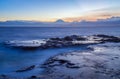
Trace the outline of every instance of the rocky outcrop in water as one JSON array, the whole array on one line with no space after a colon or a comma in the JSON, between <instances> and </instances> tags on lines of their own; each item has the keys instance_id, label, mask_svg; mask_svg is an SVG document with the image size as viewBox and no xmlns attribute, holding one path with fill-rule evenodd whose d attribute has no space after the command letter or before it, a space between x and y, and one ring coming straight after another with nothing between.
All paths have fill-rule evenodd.
<instances>
[{"instance_id":1,"label":"rocky outcrop in water","mask_svg":"<svg viewBox=\"0 0 120 79\"><path fill-rule=\"evenodd\" d=\"M74 46L84 45L87 47L85 51L74 51L66 53L60 52L63 54L59 54L50 58L43 63L42 65L40 64L39 66L35 65L29 66L15 71L14 73L19 73L19 72L23 73L29 71L31 72L33 70L37 67L38 68L43 68L44 70L44 72L42 74L38 75L34 75L30 77L26 78L22 78L25 79L65 79L120 79L120 41L120 37L111 36L107 35L102 35L98 34L100 35L81 36L76 35L68 36L61 38L51 38L42 40L38 40L20 41L8 41L4 43L7 46L16 48L20 48L29 50L38 48L42 49L53 48L63 47ZM16 79L16 78L13 78L10 77L6 75L0 75L0 79ZM17 78L17 79L19 79L21 78Z\"/></svg>"},{"instance_id":2,"label":"rocky outcrop in water","mask_svg":"<svg viewBox=\"0 0 120 79\"><path fill-rule=\"evenodd\" d=\"M31 70L35 68L35 65L31 65L33 66L23 68L21 69L15 71L17 72L23 72Z\"/></svg>"},{"instance_id":3,"label":"rocky outcrop in water","mask_svg":"<svg viewBox=\"0 0 120 79\"><path fill-rule=\"evenodd\" d=\"M79 51L67 53L57 55L53 57L52 57L45 62L42 66L43 67L46 69L45 75L44 79L50 78L53 79L61 79L62 76L62 79L120 79L120 50L119 48L120 44L113 44L109 43L111 44L92 45L87 47L89 48L93 49L92 50L80 52Z\"/></svg>"},{"instance_id":4,"label":"rocky outcrop in water","mask_svg":"<svg viewBox=\"0 0 120 79\"><path fill-rule=\"evenodd\" d=\"M120 42L120 38L118 37L106 35L99 35L101 34L97 35L85 36L74 35L68 36L61 38L56 37L58 38L52 38L41 40L33 40L19 41L8 41L4 43L6 45L17 48L27 49L29 50L39 48L44 49L51 48L64 47L69 46L84 45L96 44L110 42L116 42L116 43Z\"/></svg>"}]
</instances>

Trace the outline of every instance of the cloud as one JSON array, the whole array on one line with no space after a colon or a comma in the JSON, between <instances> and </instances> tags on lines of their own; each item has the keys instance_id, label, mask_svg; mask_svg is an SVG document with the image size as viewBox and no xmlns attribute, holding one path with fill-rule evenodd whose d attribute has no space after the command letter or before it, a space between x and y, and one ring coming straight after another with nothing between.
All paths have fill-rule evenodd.
<instances>
[{"instance_id":1,"label":"cloud","mask_svg":"<svg viewBox=\"0 0 120 79\"><path fill-rule=\"evenodd\" d=\"M119 9L120 7L109 7L107 8L103 8L99 9L91 10L84 12L82 16L80 15L79 17L79 15L76 17L70 17L62 18L66 21L70 21L68 22L77 21L86 20L91 21L95 21L99 19L104 19L109 18L115 16L120 16L120 10Z\"/></svg>"}]
</instances>

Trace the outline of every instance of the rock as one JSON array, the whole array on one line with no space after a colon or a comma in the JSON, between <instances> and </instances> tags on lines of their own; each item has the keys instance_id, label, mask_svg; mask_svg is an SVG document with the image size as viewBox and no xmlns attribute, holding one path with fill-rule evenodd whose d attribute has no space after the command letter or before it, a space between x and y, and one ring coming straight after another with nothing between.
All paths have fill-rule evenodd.
<instances>
[{"instance_id":1,"label":"rock","mask_svg":"<svg viewBox=\"0 0 120 79\"><path fill-rule=\"evenodd\" d=\"M52 67L64 65L65 66L68 68L81 68L79 66L75 65L75 64L70 62L66 60L60 59L56 59L52 58L54 59L46 60L48 61L41 66L46 68L47 67Z\"/></svg>"},{"instance_id":2,"label":"rock","mask_svg":"<svg viewBox=\"0 0 120 79\"><path fill-rule=\"evenodd\" d=\"M44 75L48 77L43 79L61 79L62 76L62 79L68 79L70 78L66 78L69 76L74 79L106 79L120 79L120 63L119 55L120 57L119 48L120 44L117 45L116 43L104 43L106 44L92 45L91 44L91 48L93 48L93 50L85 51L78 51L70 52L62 54L59 54L52 57L45 62L43 66L45 69L46 71ZM112 57L115 60L111 60Z\"/></svg>"},{"instance_id":3,"label":"rock","mask_svg":"<svg viewBox=\"0 0 120 79\"><path fill-rule=\"evenodd\" d=\"M7 75L3 75L5 74L1 75L0 74L0 79L7 79Z\"/></svg>"},{"instance_id":4,"label":"rock","mask_svg":"<svg viewBox=\"0 0 120 79\"><path fill-rule=\"evenodd\" d=\"M80 68L80 67L73 63L68 62L66 65L67 68Z\"/></svg>"},{"instance_id":5,"label":"rock","mask_svg":"<svg viewBox=\"0 0 120 79\"><path fill-rule=\"evenodd\" d=\"M73 38L69 36L67 36L63 38L65 42L66 41L73 41Z\"/></svg>"},{"instance_id":6,"label":"rock","mask_svg":"<svg viewBox=\"0 0 120 79\"><path fill-rule=\"evenodd\" d=\"M45 76L44 75L34 75L28 78L27 79L44 79ZM25 79L26 79L26 78Z\"/></svg>"},{"instance_id":7,"label":"rock","mask_svg":"<svg viewBox=\"0 0 120 79\"><path fill-rule=\"evenodd\" d=\"M95 36L105 38L115 38L117 37L107 35L99 34L97 35L93 35Z\"/></svg>"},{"instance_id":8,"label":"rock","mask_svg":"<svg viewBox=\"0 0 120 79\"><path fill-rule=\"evenodd\" d=\"M96 36L102 38L101 41L106 42L120 42L120 38L113 36L106 35L98 34L100 35L95 35L96 38Z\"/></svg>"},{"instance_id":9,"label":"rock","mask_svg":"<svg viewBox=\"0 0 120 79\"><path fill-rule=\"evenodd\" d=\"M4 75L0 75L0 79L15 79L17 78L13 78L3 74Z\"/></svg>"},{"instance_id":10,"label":"rock","mask_svg":"<svg viewBox=\"0 0 120 79\"><path fill-rule=\"evenodd\" d=\"M44 40L24 40L22 41L15 40L11 41L6 41L5 44L15 47L38 47L46 43L46 41Z\"/></svg>"},{"instance_id":11,"label":"rock","mask_svg":"<svg viewBox=\"0 0 120 79\"><path fill-rule=\"evenodd\" d=\"M56 60L60 62L58 63L64 64L70 61L64 60Z\"/></svg>"},{"instance_id":12,"label":"rock","mask_svg":"<svg viewBox=\"0 0 120 79\"><path fill-rule=\"evenodd\" d=\"M21 69L16 71L17 72L23 72L31 70L35 68L35 65L32 65L32 66L24 68Z\"/></svg>"},{"instance_id":13,"label":"rock","mask_svg":"<svg viewBox=\"0 0 120 79\"><path fill-rule=\"evenodd\" d=\"M62 39L57 37L55 38L50 38L50 40L53 40L62 41Z\"/></svg>"},{"instance_id":14,"label":"rock","mask_svg":"<svg viewBox=\"0 0 120 79\"><path fill-rule=\"evenodd\" d=\"M64 42L63 45L66 46L72 46L74 44L70 41L66 41L68 42Z\"/></svg>"},{"instance_id":15,"label":"rock","mask_svg":"<svg viewBox=\"0 0 120 79\"><path fill-rule=\"evenodd\" d=\"M63 47L63 45L61 44L56 44L55 47Z\"/></svg>"},{"instance_id":16,"label":"rock","mask_svg":"<svg viewBox=\"0 0 120 79\"><path fill-rule=\"evenodd\" d=\"M120 38L114 37L115 38L111 38L103 40L103 41L110 42L120 42Z\"/></svg>"},{"instance_id":17,"label":"rock","mask_svg":"<svg viewBox=\"0 0 120 79\"><path fill-rule=\"evenodd\" d=\"M20 48L24 50L31 50L29 51L34 50L35 50L39 48L40 47L14 47L16 48Z\"/></svg>"},{"instance_id":18,"label":"rock","mask_svg":"<svg viewBox=\"0 0 120 79\"><path fill-rule=\"evenodd\" d=\"M35 40L21 41L9 41L5 42L5 45L8 45L15 48L20 48L26 50L35 50L39 48L45 49L50 48L64 47L67 46L84 45L97 44L109 42L116 42L116 43L120 42L120 38L118 37L106 35L98 34L99 35L84 36L74 35L68 36L61 38L55 37L57 38L51 38L47 40Z\"/></svg>"},{"instance_id":19,"label":"rock","mask_svg":"<svg viewBox=\"0 0 120 79\"><path fill-rule=\"evenodd\" d=\"M36 76L32 76L28 79L36 79L38 77Z\"/></svg>"},{"instance_id":20,"label":"rock","mask_svg":"<svg viewBox=\"0 0 120 79\"><path fill-rule=\"evenodd\" d=\"M73 36L69 36L74 40L81 41L79 40L83 41L81 40L85 40L87 39L83 37L78 35L71 35Z\"/></svg>"}]
</instances>

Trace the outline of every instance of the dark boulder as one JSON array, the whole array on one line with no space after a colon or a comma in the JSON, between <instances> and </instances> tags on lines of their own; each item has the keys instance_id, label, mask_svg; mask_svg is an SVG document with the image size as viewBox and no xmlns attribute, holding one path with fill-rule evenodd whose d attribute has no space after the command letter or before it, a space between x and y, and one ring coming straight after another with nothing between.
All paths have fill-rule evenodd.
<instances>
[{"instance_id":1,"label":"dark boulder","mask_svg":"<svg viewBox=\"0 0 120 79\"><path fill-rule=\"evenodd\" d=\"M62 41L62 39L57 37L55 38L50 38L50 40L53 40Z\"/></svg>"},{"instance_id":2,"label":"dark boulder","mask_svg":"<svg viewBox=\"0 0 120 79\"><path fill-rule=\"evenodd\" d=\"M71 35L73 36L69 36L74 40L78 40L78 41L82 40L86 40L87 39L83 37L78 35Z\"/></svg>"},{"instance_id":3,"label":"dark boulder","mask_svg":"<svg viewBox=\"0 0 120 79\"><path fill-rule=\"evenodd\" d=\"M93 35L95 36L105 38L114 38L114 36L105 35L101 34L97 34L99 35ZM115 36L115 38L116 38L116 37Z\"/></svg>"},{"instance_id":4,"label":"dark boulder","mask_svg":"<svg viewBox=\"0 0 120 79\"><path fill-rule=\"evenodd\" d=\"M3 74L4 75L0 75L0 79L9 79L8 76Z\"/></svg>"},{"instance_id":5,"label":"dark boulder","mask_svg":"<svg viewBox=\"0 0 120 79\"><path fill-rule=\"evenodd\" d=\"M21 69L16 71L17 72L23 72L31 70L35 68L35 65L32 65L32 66L24 68Z\"/></svg>"},{"instance_id":6,"label":"dark boulder","mask_svg":"<svg viewBox=\"0 0 120 79\"><path fill-rule=\"evenodd\" d=\"M65 41L73 41L73 38L69 36L67 36L62 39Z\"/></svg>"},{"instance_id":7,"label":"dark boulder","mask_svg":"<svg viewBox=\"0 0 120 79\"><path fill-rule=\"evenodd\" d=\"M68 62L66 65L67 68L80 68L80 67L73 63Z\"/></svg>"},{"instance_id":8,"label":"dark boulder","mask_svg":"<svg viewBox=\"0 0 120 79\"><path fill-rule=\"evenodd\" d=\"M1 76L0 74L0 79L16 79L18 78L14 78L10 76L2 74Z\"/></svg>"},{"instance_id":9,"label":"dark boulder","mask_svg":"<svg viewBox=\"0 0 120 79\"><path fill-rule=\"evenodd\" d=\"M32 76L28 79L36 79L38 77L36 76Z\"/></svg>"},{"instance_id":10,"label":"dark boulder","mask_svg":"<svg viewBox=\"0 0 120 79\"><path fill-rule=\"evenodd\" d=\"M81 41L85 41L86 39L87 38L79 37L77 38L76 39L76 40Z\"/></svg>"},{"instance_id":11,"label":"dark boulder","mask_svg":"<svg viewBox=\"0 0 120 79\"><path fill-rule=\"evenodd\" d=\"M94 37L98 37L102 39L100 41L105 43L106 42L120 42L120 38L118 37L107 35L100 34L96 35L93 35Z\"/></svg>"}]
</instances>

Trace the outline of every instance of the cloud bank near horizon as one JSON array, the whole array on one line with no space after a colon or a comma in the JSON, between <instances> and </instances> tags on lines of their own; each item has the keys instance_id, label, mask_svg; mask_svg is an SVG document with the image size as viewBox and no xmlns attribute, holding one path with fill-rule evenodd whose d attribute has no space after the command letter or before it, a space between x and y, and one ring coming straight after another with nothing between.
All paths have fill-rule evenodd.
<instances>
[{"instance_id":1,"label":"cloud bank near horizon","mask_svg":"<svg viewBox=\"0 0 120 79\"><path fill-rule=\"evenodd\" d=\"M56 20L58 21L52 22L44 22L34 21L20 20L11 20L2 22L1 20L0 25L0 27L7 27L5 26L14 27L27 27L25 26L30 27L81 27L88 26L86 27L93 26L120 26L120 17L112 17L110 18L104 19L100 19L96 21L89 21L83 20L79 22L65 22L64 20L60 19Z\"/></svg>"}]
</instances>

